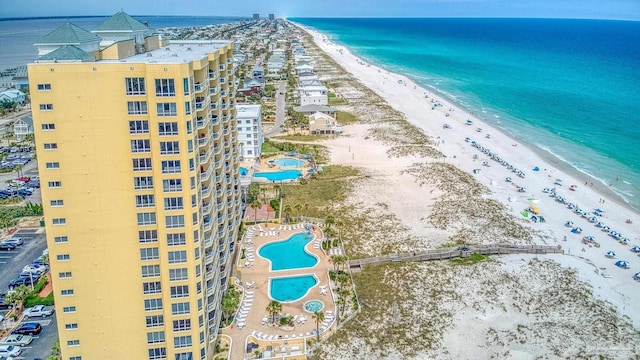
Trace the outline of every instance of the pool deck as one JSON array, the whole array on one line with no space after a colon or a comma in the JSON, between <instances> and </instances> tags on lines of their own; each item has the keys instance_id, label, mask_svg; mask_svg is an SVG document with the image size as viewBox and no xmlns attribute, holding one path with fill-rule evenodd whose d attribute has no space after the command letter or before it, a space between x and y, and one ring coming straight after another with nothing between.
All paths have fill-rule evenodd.
<instances>
[{"instance_id":1,"label":"pool deck","mask_svg":"<svg viewBox=\"0 0 640 360\"><path fill-rule=\"evenodd\" d=\"M302 172L303 176L306 175L308 170L313 168L309 164L309 160L303 158L299 158L294 155L278 155L273 157L265 158L261 158L259 168L256 172L276 172L284 170L298 170ZM281 166L276 163L272 166L270 166L269 161L275 161L282 158L294 158L305 162L304 166Z\"/></svg>"},{"instance_id":2,"label":"pool deck","mask_svg":"<svg viewBox=\"0 0 640 360\"><path fill-rule=\"evenodd\" d=\"M253 293L253 299L246 320L246 326L240 328L236 321L229 327L220 332L233 338L230 359L254 359L255 355L245 353L247 342L257 343L261 352L265 351L267 346L272 346L271 357L295 359L306 359L306 337L315 337L316 324L311 314L303 310L303 304L310 300L321 300L324 304L325 318L330 317L327 311L336 314L336 307L328 272L333 267L330 261L330 256L325 254L319 246L323 233L317 225L313 233L315 238L304 247L307 252L316 256L319 261L314 267L308 268L274 271L270 271L270 262L257 254L261 246L271 242L284 240L297 233L304 232L304 225L259 224L263 230L262 235L257 225L251 226L243 237L241 248L253 248L244 253L253 257L253 265L247 258L241 260L239 255L234 270L238 286L243 292L241 303ZM320 280L305 296L294 302L282 303L281 314L302 315L308 319L303 323L296 322L291 329L264 323L263 318L271 318L266 310L271 298L269 294L269 278L274 277L303 275L304 274L313 274ZM328 287L329 291L321 291L321 286ZM328 327L336 325L334 319ZM261 335L259 338L251 334Z\"/></svg>"}]
</instances>

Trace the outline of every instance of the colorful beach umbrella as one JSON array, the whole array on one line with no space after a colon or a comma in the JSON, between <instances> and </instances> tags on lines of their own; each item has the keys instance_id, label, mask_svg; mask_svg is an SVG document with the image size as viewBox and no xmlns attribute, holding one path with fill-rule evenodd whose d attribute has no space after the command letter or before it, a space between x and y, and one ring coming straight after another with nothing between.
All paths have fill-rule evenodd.
<instances>
[{"instance_id":1,"label":"colorful beach umbrella","mask_svg":"<svg viewBox=\"0 0 640 360\"><path fill-rule=\"evenodd\" d=\"M566 221L564 225L567 227L571 227L575 224L571 221Z\"/></svg>"},{"instance_id":2,"label":"colorful beach umbrella","mask_svg":"<svg viewBox=\"0 0 640 360\"><path fill-rule=\"evenodd\" d=\"M615 263L615 264L617 267L624 268L629 268L629 263L626 261L620 260Z\"/></svg>"},{"instance_id":3,"label":"colorful beach umbrella","mask_svg":"<svg viewBox=\"0 0 640 360\"><path fill-rule=\"evenodd\" d=\"M640 246L636 246L638 245L634 246L630 249L631 251L636 253L640 253Z\"/></svg>"},{"instance_id":4,"label":"colorful beach umbrella","mask_svg":"<svg viewBox=\"0 0 640 360\"><path fill-rule=\"evenodd\" d=\"M615 252L611 251L608 251L605 256L609 258L615 258L616 256Z\"/></svg>"}]
</instances>

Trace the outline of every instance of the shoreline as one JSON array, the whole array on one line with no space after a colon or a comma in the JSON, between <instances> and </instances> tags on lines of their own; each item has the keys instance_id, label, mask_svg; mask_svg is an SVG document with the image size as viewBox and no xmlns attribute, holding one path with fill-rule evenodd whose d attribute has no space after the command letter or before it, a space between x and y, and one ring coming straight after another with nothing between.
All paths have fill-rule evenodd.
<instances>
[{"instance_id":1,"label":"shoreline","mask_svg":"<svg viewBox=\"0 0 640 360\"><path fill-rule=\"evenodd\" d=\"M386 65L373 62L365 56L353 53L351 49L346 45L336 42L331 35L293 21L287 20L304 30L313 37L313 33L321 34L322 38L340 48L345 49L347 54L362 60L361 65L381 70L384 75L390 76L395 75L409 80L406 84L415 87L415 90L419 90L429 94L431 98L435 98L445 102L450 106L465 113L468 117L481 122L495 132L499 132L518 143L526 147L554 167L576 179L582 179L582 183L577 184L593 183L593 188L603 197L624 207L630 211L640 215L640 202L635 206L625 198L625 191L614 189L613 184L608 184L603 180L585 170L578 168L569 161L555 154L550 150L523 139L519 136L487 119L488 113L486 117L480 113L482 109L475 109L467 105L461 104L452 96L440 90L432 84L422 85L408 73L397 72L386 67ZM324 51L342 66L344 66L331 53ZM420 123L411 123L421 128L425 130ZM626 195L634 198L634 195ZM495 114L497 116L502 117L501 115Z\"/></svg>"}]
</instances>

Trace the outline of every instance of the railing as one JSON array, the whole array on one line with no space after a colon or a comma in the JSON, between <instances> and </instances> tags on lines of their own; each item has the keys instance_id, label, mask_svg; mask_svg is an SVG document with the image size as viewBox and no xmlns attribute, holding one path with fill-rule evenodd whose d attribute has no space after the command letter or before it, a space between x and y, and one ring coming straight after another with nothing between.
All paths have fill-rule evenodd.
<instances>
[{"instance_id":1,"label":"railing","mask_svg":"<svg viewBox=\"0 0 640 360\"><path fill-rule=\"evenodd\" d=\"M212 80L216 79L216 73L214 72L209 72L208 76L210 80Z\"/></svg>"},{"instance_id":2,"label":"railing","mask_svg":"<svg viewBox=\"0 0 640 360\"><path fill-rule=\"evenodd\" d=\"M198 142L199 146L201 146L209 143L211 139L211 134L209 133L204 137L200 137L198 138Z\"/></svg>"},{"instance_id":3,"label":"railing","mask_svg":"<svg viewBox=\"0 0 640 360\"><path fill-rule=\"evenodd\" d=\"M205 163L209 160L211 156L211 152L207 150L204 154L200 154L199 157L200 164L204 164Z\"/></svg>"},{"instance_id":4,"label":"railing","mask_svg":"<svg viewBox=\"0 0 640 360\"><path fill-rule=\"evenodd\" d=\"M206 180L210 178L213 170L213 167L211 166L209 166L207 170L199 175L201 180L202 181Z\"/></svg>"},{"instance_id":5,"label":"railing","mask_svg":"<svg viewBox=\"0 0 640 360\"><path fill-rule=\"evenodd\" d=\"M195 91L196 92L201 92L207 88L207 84L205 83L197 83L194 85Z\"/></svg>"},{"instance_id":6,"label":"railing","mask_svg":"<svg viewBox=\"0 0 640 360\"><path fill-rule=\"evenodd\" d=\"M210 118L206 117L199 120L198 119L196 123L197 125L197 129L201 130L205 128L208 124L209 123L209 119Z\"/></svg>"},{"instance_id":7,"label":"railing","mask_svg":"<svg viewBox=\"0 0 640 360\"><path fill-rule=\"evenodd\" d=\"M211 124L215 126L219 124L220 122L220 120L218 116L217 115L213 115L211 118Z\"/></svg>"}]
</instances>

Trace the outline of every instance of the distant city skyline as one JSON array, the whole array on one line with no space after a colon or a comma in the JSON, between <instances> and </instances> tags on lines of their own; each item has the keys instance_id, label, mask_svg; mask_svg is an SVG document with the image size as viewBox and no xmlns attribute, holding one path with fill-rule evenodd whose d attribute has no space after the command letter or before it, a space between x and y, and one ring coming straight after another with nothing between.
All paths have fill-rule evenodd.
<instances>
[{"instance_id":1,"label":"distant city skyline","mask_svg":"<svg viewBox=\"0 0 640 360\"><path fill-rule=\"evenodd\" d=\"M224 5L191 7L179 1L163 0L139 0L134 2L122 0L113 0L109 2L88 0L67 0L63 2L52 2L48 0L33 0L22 2L15 2L9 7L4 7L0 18L63 16L110 15L122 9L131 15L233 16L252 18L253 13L260 13L262 18L273 12L276 17L506 17L611 19L628 20L640 20L640 0L450 0L399 0L391 2L384 0L351 0L347 2L335 0L315 1L301 0L297 1L275 0L268 2L253 0L247 0L236 3L224 3Z\"/></svg>"}]
</instances>

